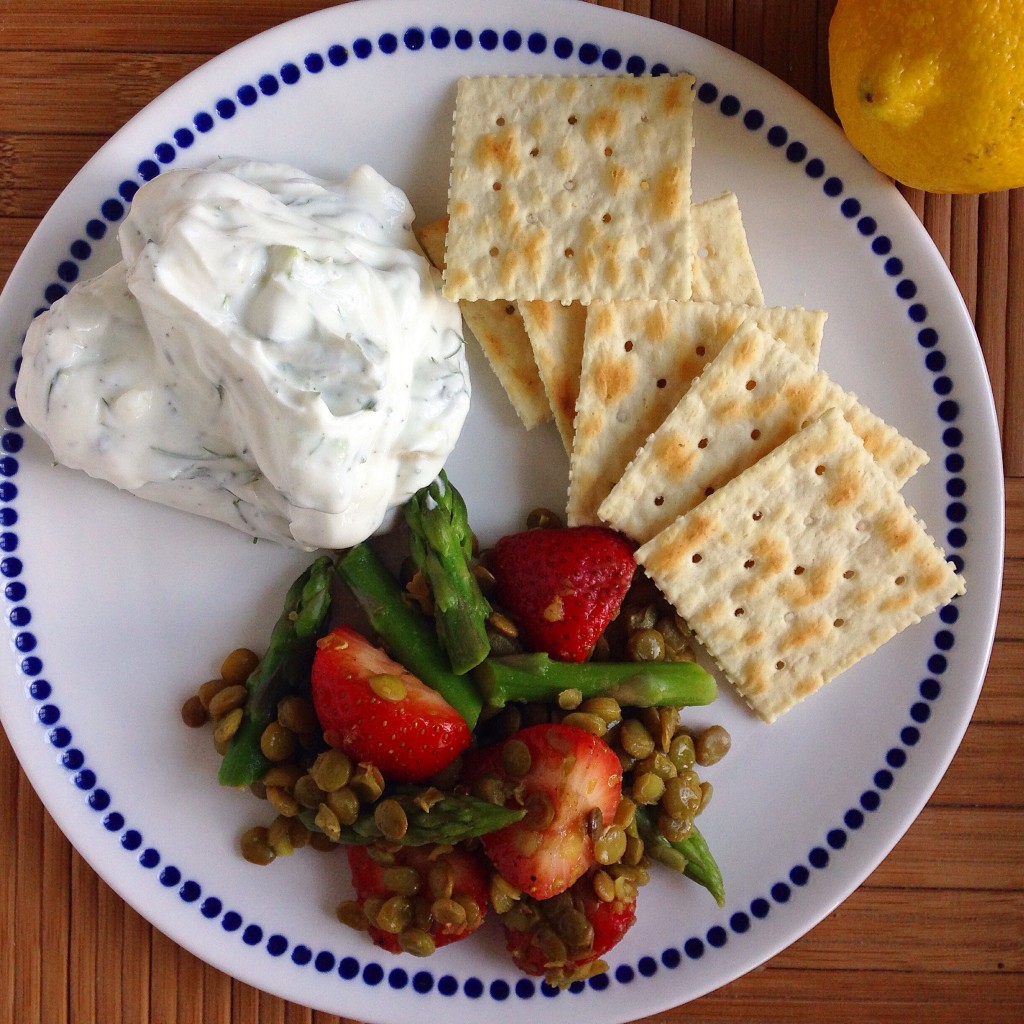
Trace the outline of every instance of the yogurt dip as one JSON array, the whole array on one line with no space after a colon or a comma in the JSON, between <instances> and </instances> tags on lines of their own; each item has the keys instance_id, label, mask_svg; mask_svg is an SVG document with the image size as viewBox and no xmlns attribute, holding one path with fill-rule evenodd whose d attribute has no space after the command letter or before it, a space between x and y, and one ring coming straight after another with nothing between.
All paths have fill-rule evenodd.
<instances>
[{"instance_id":1,"label":"yogurt dip","mask_svg":"<svg viewBox=\"0 0 1024 1024\"><path fill-rule=\"evenodd\" d=\"M57 461L151 500L222 521L253 535L309 549L350 547L376 531L391 509L435 477L455 444L469 409L470 385L458 306L440 297L440 277L424 258L411 230L414 213L404 193L365 165L338 182L320 180L283 164L221 159L204 169L170 169L140 188L118 233L122 259L106 272L73 288L31 324L15 392L22 417L47 441Z\"/></svg>"}]
</instances>

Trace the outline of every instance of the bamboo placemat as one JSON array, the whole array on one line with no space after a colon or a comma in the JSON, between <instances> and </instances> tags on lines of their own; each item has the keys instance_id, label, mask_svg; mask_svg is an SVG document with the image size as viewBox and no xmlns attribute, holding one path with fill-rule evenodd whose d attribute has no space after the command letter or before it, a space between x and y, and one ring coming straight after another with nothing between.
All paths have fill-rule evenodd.
<instances>
[{"instance_id":1,"label":"bamboo placemat","mask_svg":"<svg viewBox=\"0 0 1024 1024\"><path fill-rule=\"evenodd\" d=\"M949 265L976 324L993 386L1002 434L1007 493L1007 562L996 646L980 703L953 765L912 829L862 887L814 930L772 961L716 993L651 1019L666 1024L718 1021L854 1022L875 1021L1019 1021L1024 1004L1024 687L1024 400L1024 192L950 198L902 190ZM125 905L86 865L51 821L0 735L0 1022L212 1024L338 1024L342 1018L301 1008L232 980L176 946ZM257 32L324 5L306 0L251 0L243 5L210 0L2 0L0 15L0 284L57 193L106 138L149 100L206 59ZM831 0L611 0L602 3L687 29L750 57L831 114L826 45Z\"/></svg>"}]
</instances>

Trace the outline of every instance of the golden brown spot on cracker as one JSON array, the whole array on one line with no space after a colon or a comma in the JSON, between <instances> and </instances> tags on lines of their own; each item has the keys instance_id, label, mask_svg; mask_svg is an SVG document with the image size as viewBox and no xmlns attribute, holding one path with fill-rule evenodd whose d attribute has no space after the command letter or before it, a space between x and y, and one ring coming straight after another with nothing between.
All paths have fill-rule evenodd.
<instances>
[{"instance_id":1,"label":"golden brown spot on cracker","mask_svg":"<svg viewBox=\"0 0 1024 1024\"><path fill-rule=\"evenodd\" d=\"M671 115L685 107L690 89L688 84L678 79L674 79L664 91L662 99L662 108L665 113Z\"/></svg>"},{"instance_id":2,"label":"golden brown spot on cracker","mask_svg":"<svg viewBox=\"0 0 1024 1024\"><path fill-rule=\"evenodd\" d=\"M758 538L752 547L751 553L761 567L762 575L774 575L784 571L789 561L788 545L770 536L763 536Z\"/></svg>"},{"instance_id":3,"label":"golden brown spot on cracker","mask_svg":"<svg viewBox=\"0 0 1024 1024\"><path fill-rule=\"evenodd\" d=\"M685 199L682 175L677 167L672 166L661 170L656 177L653 186L652 216L658 220L675 219L682 211Z\"/></svg>"},{"instance_id":4,"label":"golden brown spot on cracker","mask_svg":"<svg viewBox=\"0 0 1024 1024\"><path fill-rule=\"evenodd\" d=\"M723 424L747 418L748 410L742 400L737 398L726 398L713 404L712 409L714 418Z\"/></svg>"},{"instance_id":5,"label":"golden brown spot on cracker","mask_svg":"<svg viewBox=\"0 0 1024 1024\"><path fill-rule=\"evenodd\" d=\"M612 195L623 192L630 187L631 173L629 169L621 164L614 162L609 162L606 167L604 173L606 191Z\"/></svg>"},{"instance_id":6,"label":"golden brown spot on cracker","mask_svg":"<svg viewBox=\"0 0 1024 1024\"><path fill-rule=\"evenodd\" d=\"M835 508L851 505L856 502L861 493L861 477L851 466L842 466L832 476L826 498L826 502L830 507Z\"/></svg>"},{"instance_id":7,"label":"golden brown spot on cracker","mask_svg":"<svg viewBox=\"0 0 1024 1024\"><path fill-rule=\"evenodd\" d=\"M891 551L898 551L908 547L913 543L915 532L910 520L897 511L882 514L877 525L878 533Z\"/></svg>"},{"instance_id":8,"label":"golden brown spot on cracker","mask_svg":"<svg viewBox=\"0 0 1024 1024\"><path fill-rule=\"evenodd\" d=\"M588 143L595 143L603 139L612 138L619 134L621 128L619 112L613 107L601 107L590 115L586 120L584 126L584 137Z\"/></svg>"},{"instance_id":9,"label":"golden brown spot on cracker","mask_svg":"<svg viewBox=\"0 0 1024 1024\"><path fill-rule=\"evenodd\" d=\"M493 167L512 175L517 174L521 168L518 136L510 130L505 130L480 136L473 147L472 162L482 169Z\"/></svg>"},{"instance_id":10,"label":"golden brown spot on cracker","mask_svg":"<svg viewBox=\"0 0 1024 1024\"><path fill-rule=\"evenodd\" d=\"M594 390L604 404L617 403L634 389L637 370L632 360L613 359L609 357L595 360L594 367Z\"/></svg>"},{"instance_id":11,"label":"golden brown spot on cracker","mask_svg":"<svg viewBox=\"0 0 1024 1024\"><path fill-rule=\"evenodd\" d=\"M678 438L668 433L652 441L651 450L651 457L664 473L671 476L685 476L692 472L697 454Z\"/></svg>"}]
</instances>

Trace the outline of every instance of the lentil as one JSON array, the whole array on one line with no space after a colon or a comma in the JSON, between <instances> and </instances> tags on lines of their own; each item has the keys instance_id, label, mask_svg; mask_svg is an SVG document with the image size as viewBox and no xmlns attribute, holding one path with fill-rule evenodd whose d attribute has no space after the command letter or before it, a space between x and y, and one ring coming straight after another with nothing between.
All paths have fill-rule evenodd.
<instances>
[{"instance_id":1,"label":"lentil","mask_svg":"<svg viewBox=\"0 0 1024 1024\"><path fill-rule=\"evenodd\" d=\"M181 709L181 717L185 725L191 728L198 728L204 726L210 719L210 715L199 697L197 693L186 700Z\"/></svg>"},{"instance_id":2,"label":"lentil","mask_svg":"<svg viewBox=\"0 0 1024 1024\"><path fill-rule=\"evenodd\" d=\"M240 685L229 685L224 687L210 698L207 709L211 717L218 718L233 710L244 706L248 695L246 688Z\"/></svg>"},{"instance_id":3,"label":"lentil","mask_svg":"<svg viewBox=\"0 0 1024 1024\"><path fill-rule=\"evenodd\" d=\"M222 679L231 684L244 684L258 665L260 660L257 654L248 648L237 648L229 653L222 663L220 671Z\"/></svg>"},{"instance_id":4,"label":"lentil","mask_svg":"<svg viewBox=\"0 0 1024 1024\"><path fill-rule=\"evenodd\" d=\"M704 767L716 763L727 754L731 746L731 736L725 728L719 725L712 725L700 733L695 742L696 762Z\"/></svg>"}]
</instances>

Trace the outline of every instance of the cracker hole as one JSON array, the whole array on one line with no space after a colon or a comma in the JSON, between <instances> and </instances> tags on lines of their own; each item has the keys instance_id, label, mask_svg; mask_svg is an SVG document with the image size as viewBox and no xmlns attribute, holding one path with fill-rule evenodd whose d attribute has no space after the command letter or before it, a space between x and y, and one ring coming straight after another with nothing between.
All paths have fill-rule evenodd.
<instances>
[{"instance_id":1,"label":"cracker hole","mask_svg":"<svg viewBox=\"0 0 1024 1024\"><path fill-rule=\"evenodd\" d=\"M663 505L665 500L663 495L657 495L654 500L654 505L659 507Z\"/></svg>"},{"instance_id":2,"label":"cracker hole","mask_svg":"<svg viewBox=\"0 0 1024 1024\"><path fill-rule=\"evenodd\" d=\"M841 618L834 619L833 626L839 628L843 626L845 622L845 620Z\"/></svg>"},{"instance_id":3,"label":"cracker hole","mask_svg":"<svg viewBox=\"0 0 1024 1024\"><path fill-rule=\"evenodd\" d=\"M493 191L500 191L502 188L502 183L499 181L495 181L492 186Z\"/></svg>"},{"instance_id":4,"label":"cracker hole","mask_svg":"<svg viewBox=\"0 0 1024 1024\"><path fill-rule=\"evenodd\" d=\"M660 389L664 389L667 385L667 378L659 378L656 383L656 386Z\"/></svg>"},{"instance_id":5,"label":"cracker hole","mask_svg":"<svg viewBox=\"0 0 1024 1024\"><path fill-rule=\"evenodd\" d=\"M699 553L695 553L691 559L692 563L697 564L702 561L702 555Z\"/></svg>"},{"instance_id":6,"label":"cracker hole","mask_svg":"<svg viewBox=\"0 0 1024 1024\"><path fill-rule=\"evenodd\" d=\"M757 385L756 380L750 379L745 383L746 390L751 391L755 389Z\"/></svg>"},{"instance_id":7,"label":"cracker hole","mask_svg":"<svg viewBox=\"0 0 1024 1024\"><path fill-rule=\"evenodd\" d=\"M796 617L795 613L791 609L785 613L783 617L784 621L788 623L794 621Z\"/></svg>"},{"instance_id":8,"label":"cracker hole","mask_svg":"<svg viewBox=\"0 0 1024 1024\"><path fill-rule=\"evenodd\" d=\"M744 616L745 612L744 608L739 607L734 610L734 616L739 617Z\"/></svg>"},{"instance_id":9,"label":"cracker hole","mask_svg":"<svg viewBox=\"0 0 1024 1024\"><path fill-rule=\"evenodd\" d=\"M567 120L568 124L573 125L577 124L578 118L574 115L570 115Z\"/></svg>"},{"instance_id":10,"label":"cracker hole","mask_svg":"<svg viewBox=\"0 0 1024 1024\"><path fill-rule=\"evenodd\" d=\"M715 491L715 487L711 486L706 487L704 492L706 497L710 497Z\"/></svg>"},{"instance_id":11,"label":"cracker hole","mask_svg":"<svg viewBox=\"0 0 1024 1024\"><path fill-rule=\"evenodd\" d=\"M641 114L640 118L640 122L645 124L649 122L649 116L646 112Z\"/></svg>"},{"instance_id":12,"label":"cracker hole","mask_svg":"<svg viewBox=\"0 0 1024 1024\"><path fill-rule=\"evenodd\" d=\"M782 660L778 660L775 665L776 670L782 671L786 667L786 663Z\"/></svg>"},{"instance_id":13,"label":"cracker hole","mask_svg":"<svg viewBox=\"0 0 1024 1024\"><path fill-rule=\"evenodd\" d=\"M763 518L763 513L759 510L752 513L752 519L755 521L759 521Z\"/></svg>"},{"instance_id":14,"label":"cracker hole","mask_svg":"<svg viewBox=\"0 0 1024 1024\"><path fill-rule=\"evenodd\" d=\"M818 477L824 475L826 471L826 467L823 465L819 465L815 467L815 473Z\"/></svg>"},{"instance_id":15,"label":"cracker hole","mask_svg":"<svg viewBox=\"0 0 1024 1024\"><path fill-rule=\"evenodd\" d=\"M649 249L645 246L638 249L638 256L642 259L647 259L649 255Z\"/></svg>"},{"instance_id":16,"label":"cracker hole","mask_svg":"<svg viewBox=\"0 0 1024 1024\"><path fill-rule=\"evenodd\" d=\"M492 246L489 250L489 255L492 257L497 257L500 252L499 248L496 246Z\"/></svg>"},{"instance_id":17,"label":"cracker hole","mask_svg":"<svg viewBox=\"0 0 1024 1024\"><path fill-rule=\"evenodd\" d=\"M847 580L853 579L856 574L854 570L848 568L843 574L843 578Z\"/></svg>"},{"instance_id":18,"label":"cracker hole","mask_svg":"<svg viewBox=\"0 0 1024 1024\"><path fill-rule=\"evenodd\" d=\"M505 306L505 313L508 315L512 315L516 312L516 308L513 304L509 304Z\"/></svg>"},{"instance_id":19,"label":"cracker hole","mask_svg":"<svg viewBox=\"0 0 1024 1024\"><path fill-rule=\"evenodd\" d=\"M699 357L705 356L706 352L706 348L702 345L698 345L695 349L695 354Z\"/></svg>"},{"instance_id":20,"label":"cracker hole","mask_svg":"<svg viewBox=\"0 0 1024 1024\"><path fill-rule=\"evenodd\" d=\"M905 576L900 575L895 578L894 583L897 586L903 586L906 582Z\"/></svg>"},{"instance_id":21,"label":"cracker hole","mask_svg":"<svg viewBox=\"0 0 1024 1024\"><path fill-rule=\"evenodd\" d=\"M855 528L857 532L863 532L867 530L868 526L867 521L862 519L856 523Z\"/></svg>"},{"instance_id":22,"label":"cracker hole","mask_svg":"<svg viewBox=\"0 0 1024 1024\"><path fill-rule=\"evenodd\" d=\"M744 569L748 569L752 568L755 564L755 560L751 559L747 559L743 564Z\"/></svg>"},{"instance_id":23,"label":"cracker hole","mask_svg":"<svg viewBox=\"0 0 1024 1024\"><path fill-rule=\"evenodd\" d=\"M632 340L627 340L624 344L624 349L626 352L630 352L633 350L634 344Z\"/></svg>"},{"instance_id":24,"label":"cracker hole","mask_svg":"<svg viewBox=\"0 0 1024 1024\"><path fill-rule=\"evenodd\" d=\"M648 180L644 179L640 181L639 187L643 191L648 191L650 187L650 184Z\"/></svg>"},{"instance_id":25,"label":"cracker hole","mask_svg":"<svg viewBox=\"0 0 1024 1024\"><path fill-rule=\"evenodd\" d=\"M806 568L801 565L797 565L793 570L794 574L798 576L803 574Z\"/></svg>"},{"instance_id":26,"label":"cracker hole","mask_svg":"<svg viewBox=\"0 0 1024 1024\"><path fill-rule=\"evenodd\" d=\"M703 449L707 447L709 442L708 438L705 437L699 440L697 447L700 449Z\"/></svg>"},{"instance_id":27,"label":"cracker hole","mask_svg":"<svg viewBox=\"0 0 1024 1024\"><path fill-rule=\"evenodd\" d=\"M612 156L613 151L612 147L606 146L603 151L606 158Z\"/></svg>"},{"instance_id":28,"label":"cracker hole","mask_svg":"<svg viewBox=\"0 0 1024 1024\"><path fill-rule=\"evenodd\" d=\"M761 435L761 431L755 428L755 429L751 431L750 438L755 441L759 439Z\"/></svg>"},{"instance_id":29,"label":"cracker hole","mask_svg":"<svg viewBox=\"0 0 1024 1024\"><path fill-rule=\"evenodd\" d=\"M530 151L529 154L532 157L537 157L540 152L539 147L534 146Z\"/></svg>"},{"instance_id":30,"label":"cracker hole","mask_svg":"<svg viewBox=\"0 0 1024 1024\"><path fill-rule=\"evenodd\" d=\"M564 189L568 191L573 191L576 186L574 179L567 179L564 184Z\"/></svg>"},{"instance_id":31,"label":"cracker hole","mask_svg":"<svg viewBox=\"0 0 1024 1024\"><path fill-rule=\"evenodd\" d=\"M502 115L496 118L495 124L500 127L506 125L506 120Z\"/></svg>"},{"instance_id":32,"label":"cracker hole","mask_svg":"<svg viewBox=\"0 0 1024 1024\"><path fill-rule=\"evenodd\" d=\"M567 247L564 251L564 256L567 258L572 258L574 255L574 251L571 247Z\"/></svg>"},{"instance_id":33,"label":"cracker hole","mask_svg":"<svg viewBox=\"0 0 1024 1024\"><path fill-rule=\"evenodd\" d=\"M602 217L602 222L606 224L611 222L613 216L609 212L605 212Z\"/></svg>"}]
</instances>

